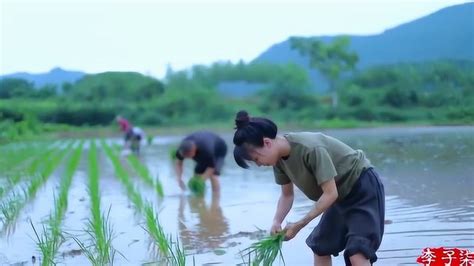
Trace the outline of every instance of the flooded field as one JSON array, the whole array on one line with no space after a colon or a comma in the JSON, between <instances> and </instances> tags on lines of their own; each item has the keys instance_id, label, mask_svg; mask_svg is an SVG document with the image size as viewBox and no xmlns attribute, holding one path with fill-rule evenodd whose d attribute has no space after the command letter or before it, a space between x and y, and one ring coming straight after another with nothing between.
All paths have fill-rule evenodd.
<instances>
[{"instance_id":1,"label":"flooded field","mask_svg":"<svg viewBox=\"0 0 474 266\"><path fill-rule=\"evenodd\" d=\"M91 141L61 140L53 143L54 150L49 143L40 143L28 148L28 154L22 155L23 145L1 147L0 167L2 171L0 179L2 210L2 234L0 238L0 265L39 265L42 258L33 226L41 236L45 224L60 220L60 245L57 249L55 260L59 265L91 265L90 261L77 243L88 243L89 235L84 231L89 223L109 221L111 231L102 232L106 237L110 232L114 265L159 265L155 238L149 232L152 225L145 223L153 212L165 234L171 234L173 242L179 242L186 254L186 265L246 265L239 252L266 234L271 224L280 190L274 182L271 168L240 170L229 153L221 178L221 196L212 196L209 183L204 199L180 191L175 181L173 167L169 157L170 148L176 146L183 136L156 136L150 146L145 146L138 162L148 170L148 179L141 174L135 163L119 154L112 144L121 144L121 139L96 140L91 147ZM354 147L363 149L381 175L386 189L386 232L378 253L380 265L416 264L416 258L424 247L460 247L474 250L474 127L447 127L443 128L403 128L332 130L324 132L340 139ZM317 218L301 231L296 238L283 244L283 255L287 265L312 265L312 254L303 241L318 222ZM313 204L297 190L294 205L286 221L294 221L307 213ZM29 169L29 175L13 178L16 167ZM185 177L192 175L193 162L185 161ZM155 178L160 180L165 196L161 197ZM333 265L343 265L342 254L333 261ZM223 135L231 148L231 134ZM95 192L93 178L94 174L98 176ZM94 210L99 210L100 216L94 217ZM59 203L66 196L66 205ZM51 164L43 164L46 157ZM63 181L70 177L70 185ZM8 210L8 205L17 208ZM96 155L90 152L96 148ZM274 265L283 265L280 261ZM34 176L39 171L42 175Z\"/></svg>"}]
</instances>

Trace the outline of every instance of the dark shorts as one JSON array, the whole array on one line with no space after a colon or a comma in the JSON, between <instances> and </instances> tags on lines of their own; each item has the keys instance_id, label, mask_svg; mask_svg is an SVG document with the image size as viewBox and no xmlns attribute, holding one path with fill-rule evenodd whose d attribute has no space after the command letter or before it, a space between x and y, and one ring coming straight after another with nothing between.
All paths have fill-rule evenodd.
<instances>
[{"instance_id":1,"label":"dark shorts","mask_svg":"<svg viewBox=\"0 0 474 266\"><path fill-rule=\"evenodd\" d=\"M346 265L351 265L349 258L357 253L361 253L373 263L377 260L376 252L381 243L384 230L385 198L383 185L377 173L371 168L363 171L351 191L341 202L337 202L328 209L323 215L318 225L309 236L306 240L307 245L312 249L315 254L322 256L331 255L336 256L343 250L345 250L344 255Z\"/></svg>"},{"instance_id":2,"label":"dark shorts","mask_svg":"<svg viewBox=\"0 0 474 266\"><path fill-rule=\"evenodd\" d=\"M203 174L208 167L213 167L214 169L214 174L216 175L220 175L224 164L226 153L227 155L227 148L226 144L224 142L220 143L219 142L216 152L216 157L214 161L214 165L211 165L207 163L197 163L195 167L194 172L197 174Z\"/></svg>"},{"instance_id":3,"label":"dark shorts","mask_svg":"<svg viewBox=\"0 0 474 266\"><path fill-rule=\"evenodd\" d=\"M131 128L130 130L129 130L125 133L124 140L127 141L141 141L142 137L140 134L135 134Z\"/></svg>"},{"instance_id":4,"label":"dark shorts","mask_svg":"<svg viewBox=\"0 0 474 266\"><path fill-rule=\"evenodd\" d=\"M126 132L124 138L125 141L127 141L131 140L134 134L133 135L133 130L131 129L127 131Z\"/></svg>"},{"instance_id":5,"label":"dark shorts","mask_svg":"<svg viewBox=\"0 0 474 266\"><path fill-rule=\"evenodd\" d=\"M204 164L196 164L194 171L197 174L201 174L205 172L208 167L213 167L214 169L214 174L216 175L220 175L222 168L224 164L225 157L217 157L215 161L215 165L213 166L208 165Z\"/></svg>"}]
</instances>

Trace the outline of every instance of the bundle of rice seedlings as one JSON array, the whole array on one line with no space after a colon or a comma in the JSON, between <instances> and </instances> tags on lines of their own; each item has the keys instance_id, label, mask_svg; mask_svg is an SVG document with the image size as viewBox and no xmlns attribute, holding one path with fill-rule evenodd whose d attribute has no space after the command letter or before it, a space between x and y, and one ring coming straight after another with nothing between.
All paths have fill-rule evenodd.
<instances>
[{"instance_id":1,"label":"bundle of rice seedlings","mask_svg":"<svg viewBox=\"0 0 474 266\"><path fill-rule=\"evenodd\" d=\"M193 194L197 196L203 196L205 192L206 188L206 185L204 180L201 176L197 175L196 175L189 179L188 183L188 187Z\"/></svg>"},{"instance_id":2,"label":"bundle of rice seedlings","mask_svg":"<svg viewBox=\"0 0 474 266\"><path fill-rule=\"evenodd\" d=\"M152 136L147 136L147 144L150 146L152 144L153 140L154 137Z\"/></svg>"},{"instance_id":3,"label":"bundle of rice seedlings","mask_svg":"<svg viewBox=\"0 0 474 266\"><path fill-rule=\"evenodd\" d=\"M171 161L175 161L176 159L176 154L178 149L175 147L173 147L169 149L169 157Z\"/></svg>"},{"instance_id":4,"label":"bundle of rice seedlings","mask_svg":"<svg viewBox=\"0 0 474 266\"><path fill-rule=\"evenodd\" d=\"M281 250L283 239L284 241L285 232L281 232L264 238L259 241L254 243L249 247L243 251L243 257L249 257L249 265L272 265L279 254L281 259L284 262L283 256ZM254 255L253 261L250 261L250 257L253 253Z\"/></svg>"}]
</instances>

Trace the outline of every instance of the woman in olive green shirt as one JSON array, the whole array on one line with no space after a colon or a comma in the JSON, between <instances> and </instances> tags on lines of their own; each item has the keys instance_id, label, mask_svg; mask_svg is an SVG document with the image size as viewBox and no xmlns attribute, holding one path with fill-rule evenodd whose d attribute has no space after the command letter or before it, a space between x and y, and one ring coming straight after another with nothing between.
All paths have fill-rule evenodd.
<instances>
[{"instance_id":1,"label":"woman in olive green shirt","mask_svg":"<svg viewBox=\"0 0 474 266\"><path fill-rule=\"evenodd\" d=\"M318 225L307 238L306 243L313 251L315 265L331 265L331 255L337 256L343 249L346 265L369 265L377 260L376 252L380 245L384 230L385 199L383 185L363 151L353 149L339 140L323 134L310 132L290 133L283 136L277 136L277 127L270 119L249 116L247 112L239 111L236 118L236 131L234 135L234 158L241 167L248 168L248 160L260 166L273 166L275 182L281 186L281 194L271 229L272 234L282 231L281 223L289 212L293 203L295 185L311 200L316 202L314 206L305 216L295 223L288 223L284 229L286 241L294 238L299 231L311 221L322 214L322 217Z\"/></svg>"}]
</instances>

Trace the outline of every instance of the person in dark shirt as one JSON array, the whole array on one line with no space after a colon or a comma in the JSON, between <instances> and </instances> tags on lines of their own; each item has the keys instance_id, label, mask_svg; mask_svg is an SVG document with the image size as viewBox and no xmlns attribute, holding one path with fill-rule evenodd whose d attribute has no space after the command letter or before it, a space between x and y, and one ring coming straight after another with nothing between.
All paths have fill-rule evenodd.
<instances>
[{"instance_id":1,"label":"person in dark shirt","mask_svg":"<svg viewBox=\"0 0 474 266\"><path fill-rule=\"evenodd\" d=\"M218 178L221 172L227 152L227 146L225 142L221 137L214 133L205 131L201 131L192 133L182 140L177 151L175 156L177 158L175 166L178 183L182 190L186 190L186 187L182 177L183 169L183 160L187 158L192 159L196 162L194 173L201 176L205 180L210 179L213 193L218 193L220 190L220 186Z\"/></svg>"}]
</instances>

